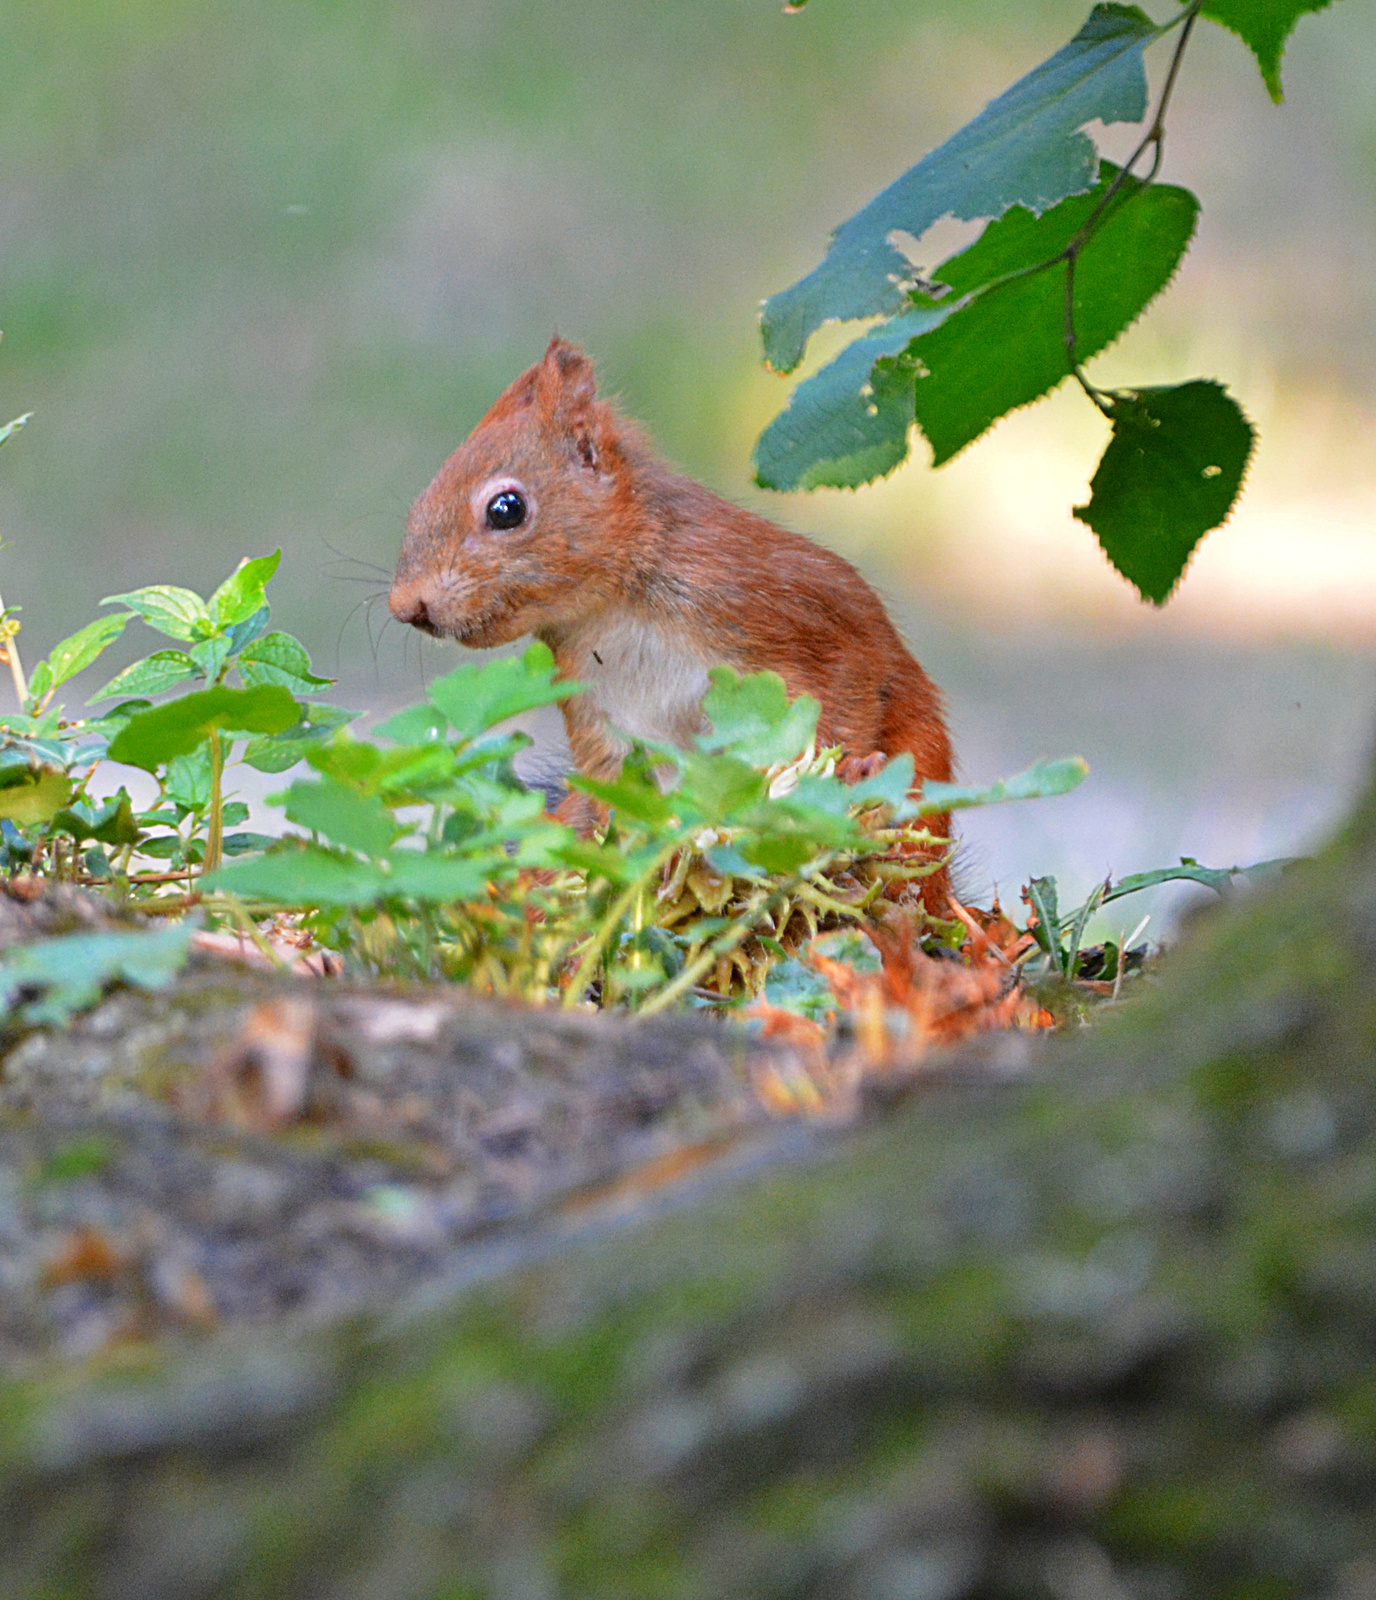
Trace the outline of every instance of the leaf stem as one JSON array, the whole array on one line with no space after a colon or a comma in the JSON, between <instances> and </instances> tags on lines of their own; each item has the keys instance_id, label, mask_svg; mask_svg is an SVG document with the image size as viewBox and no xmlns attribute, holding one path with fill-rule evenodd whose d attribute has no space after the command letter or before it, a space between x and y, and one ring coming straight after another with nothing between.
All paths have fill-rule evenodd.
<instances>
[{"instance_id":1,"label":"leaf stem","mask_svg":"<svg viewBox=\"0 0 1376 1600\"><path fill-rule=\"evenodd\" d=\"M618 898L603 918L584 952L574 975L564 993L562 1005L569 1010L579 1003L607 946L620 926L622 920L652 880L684 842L683 837L676 836L661 849L647 867Z\"/></svg>"},{"instance_id":2,"label":"leaf stem","mask_svg":"<svg viewBox=\"0 0 1376 1600\"><path fill-rule=\"evenodd\" d=\"M1178 78L1184 55L1204 0L1192 0L1187 8L1167 26L1182 25L1150 126L1128 159L1120 168L1082 226L1058 258L1066 261L1065 316L1065 348L1071 372L1087 396L1105 415L1112 416L1112 400L1088 379L1078 358L1074 306L1075 273L1078 257L1099 227L1107 210L1134 172L1134 168L1149 148L1153 151L1152 164L1136 193L1141 194L1155 179L1162 161L1165 137L1165 118Z\"/></svg>"},{"instance_id":3,"label":"leaf stem","mask_svg":"<svg viewBox=\"0 0 1376 1600\"><path fill-rule=\"evenodd\" d=\"M219 729L212 726L209 733L211 761L211 788L209 821L205 853L202 865L202 873L207 874L216 871L222 863L223 845L223 772L224 760Z\"/></svg>"}]
</instances>

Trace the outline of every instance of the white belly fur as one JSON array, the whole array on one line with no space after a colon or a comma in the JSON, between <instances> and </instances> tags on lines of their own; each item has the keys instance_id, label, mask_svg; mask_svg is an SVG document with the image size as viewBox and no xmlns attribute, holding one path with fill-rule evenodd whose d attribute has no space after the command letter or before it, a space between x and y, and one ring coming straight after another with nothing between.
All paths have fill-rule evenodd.
<instances>
[{"instance_id":1,"label":"white belly fur","mask_svg":"<svg viewBox=\"0 0 1376 1600\"><path fill-rule=\"evenodd\" d=\"M637 739L683 744L702 726L701 700L709 686L708 667L711 663L674 631L626 612L588 624L579 640L581 660L577 676L588 685L588 699L628 749L628 740Z\"/></svg>"}]
</instances>

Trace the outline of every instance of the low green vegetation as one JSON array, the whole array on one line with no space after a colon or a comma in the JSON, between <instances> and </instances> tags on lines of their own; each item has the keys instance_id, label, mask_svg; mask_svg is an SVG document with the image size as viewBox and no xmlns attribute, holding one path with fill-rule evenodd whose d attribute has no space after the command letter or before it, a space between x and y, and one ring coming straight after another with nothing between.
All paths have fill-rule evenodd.
<instances>
[{"instance_id":1,"label":"low green vegetation","mask_svg":"<svg viewBox=\"0 0 1376 1600\"><path fill-rule=\"evenodd\" d=\"M157 935L109 934L28 946L0 971L0 1007L26 1022L57 1021L96 996L105 981L159 984L187 958L188 939L164 920L193 917L240 930L271 952L261 928L285 917L359 976L443 979L536 1003L589 1004L648 1014L679 1003L729 1003L769 993L771 1002L815 1012L815 985L795 985L799 956L819 933L868 925L901 900L926 945L961 949L972 931L953 906L951 921L921 910L912 887L939 868L949 849L927 820L965 807L1064 794L1086 776L1079 758L1047 761L984 788L930 782L916 799L909 755L852 784L837 776L838 750L817 749L818 704L789 698L778 676L716 669L704 705L709 728L690 750L638 744L612 783L573 774L568 781L602 806L606 825L587 838L554 818L512 764L530 738L505 726L513 717L578 693L578 684L557 680L551 653L537 641L521 655L462 664L432 684L426 698L358 737L353 712L320 699L329 686L292 634L271 630L266 588L280 561L277 553L245 560L210 597L160 584L108 598L112 611L57 645L25 684L25 712L0 719L0 866L12 874L101 889L125 913L160 919ZM1052 879L1035 879L1026 897L1033 912L1019 967L1061 981L1118 975L1118 952L1080 950L1088 919L1108 899L1179 876L1223 886L1230 876L1189 864L1099 887L1078 912L1060 916ZM169 641L94 691L85 717L72 719L56 697L136 619ZM285 776L270 802L285 814L273 834L244 830L250 810L228 787L237 764ZM91 788L104 761L141 769L156 786L151 804Z\"/></svg>"}]
</instances>

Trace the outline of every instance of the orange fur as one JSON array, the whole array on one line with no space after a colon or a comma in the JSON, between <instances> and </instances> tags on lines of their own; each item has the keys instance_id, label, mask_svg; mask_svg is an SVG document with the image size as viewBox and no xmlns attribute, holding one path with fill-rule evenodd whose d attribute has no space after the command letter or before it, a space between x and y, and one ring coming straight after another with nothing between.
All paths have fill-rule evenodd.
<instances>
[{"instance_id":1,"label":"orange fur","mask_svg":"<svg viewBox=\"0 0 1376 1600\"><path fill-rule=\"evenodd\" d=\"M905 647L875 592L846 560L719 497L661 463L638 430L597 397L592 366L582 352L556 337L541 360L506 390L412 508L388 604L396 619L474 647L498 646L530 633L550 644L561 675L587 682L590 689L563 705L573 761L581 771L605 776L618 770L629 735L685 742L703 725L700 701L712 665L779 673L790 695L811 694L820 704L819 741L857 755L912 753L917 779L950 780L952 751L937 690ZM486 506L504 487L519 490L529 509L523 525L502 532L487 525ZM944 914L949 885L944 871L923 882L923 901Z\"/></svg>"}]
</instances>

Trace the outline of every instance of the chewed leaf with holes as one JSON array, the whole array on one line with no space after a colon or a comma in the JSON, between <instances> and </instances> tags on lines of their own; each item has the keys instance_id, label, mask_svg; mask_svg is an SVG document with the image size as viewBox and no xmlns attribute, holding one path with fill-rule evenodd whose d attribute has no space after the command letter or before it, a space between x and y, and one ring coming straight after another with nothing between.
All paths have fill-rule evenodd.
<instances>
[{"instance_id":1,"label":"chewed leaf with holes","mask_svg":"<svg viewBox=\"0 0 1376 1600\"><path fill-rule=\"evenodd\" d=\"M1205 15L1236 33L1254 52L1270 95L1277 104L1282 98L1280 62L1288 38L1302 15L1325 9L1331 0L1207 0L1202 10Z\"/></svg>"},{"instance_id":2,"label":"chewed leaf with holes","mask_svg":"<svg viewBox=\"0 0 1376 1600\"><path fill-rule=\"evenodd\" d=\"M903 283L913 281L913 267L891 241L896 232L918 237L946 214L965 220L999 216L1016 203L1038 213L1093 184L1097 168L1095 147L1083 127L1096 119L1106 124L1140 121L1147 106L1147 87L1141 52L1163 31L1137 6L1101 3L1067 45L1012 86L980 114L837 229L824 261L799 283L767 300L761 322L766 358L779 371L795 368L813 331L827 321L893 314L903 305Z\"/></svg>"},{"instance_id":3,"label":"chewed leaf with holes","mask_svg":"<svg viewBox=\"0 0 1376 1600\"><path fill-rule=\"evenodd\" d=\"M1066 263L1001 284L998 280L1055 258L1074 238L1103 199L1118 170L1106 163L1095 191L1068 199L1038 218L1022 207L1010 210L971 247L936 270L952 296L976 295L973 301L910 345L907 356L918 363L914 394L915 419L933 448L933 465L944 463L1007 413L1040 398L1071 374L1065 336ZM1077 354L1082 363L1112 344L1169 282L1194 233L1199 208L1195 197L1182 187L1142 184L1130 179L1123 183L1078 260L1075 279Z\"/></svg>"},{"instance_id":4,"label":"chewed leaf with holes","mask_svg":"<svg viewBox=\"0 0 1376 1600\"><path fill-rule=\"evenodd\" d=\"M886 474L906 458L913 415L913 385L910 367L896 372L881 360L901 354L914 338L938 326L955 307L912 308L850 344L839 356L796 388L787 407L768 427L757 442L754 458L757 484L776 490L804 490L822 486L855 487Z\"/></svg>"},{"instance_id":5,"label":"chewed leaf with holes","mask_svg":"<svg viewBox=\"0 0 1376 1600\"><path fill-rule=\"evenodd\" d=\"M1240 490L1253 445L1254 431L1238 405L1217 382L1197 380L1178 386L1139 390L1114 402L1113 435L1091 483L1091 502L1075 509L1075 515L1092 527L1112 564L1150 601L1162 605L1178 582L1193 551L1203 535L1226 520Z\"/></svg>"}]
</instances>

